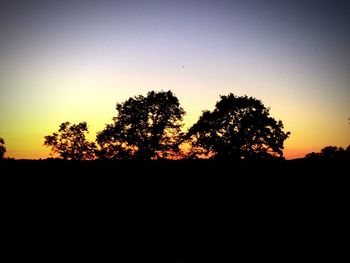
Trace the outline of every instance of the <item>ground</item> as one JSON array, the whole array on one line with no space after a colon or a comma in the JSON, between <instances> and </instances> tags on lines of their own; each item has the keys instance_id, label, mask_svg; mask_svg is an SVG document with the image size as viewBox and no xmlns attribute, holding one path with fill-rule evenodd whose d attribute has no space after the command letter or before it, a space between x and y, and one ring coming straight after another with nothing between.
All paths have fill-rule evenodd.
<instances>
[{"instance_id":1,"label":"ground","mask_svg":"<svg viewBox=\"0 0 350 263\"><path fill-rule=\"evenodd\" d=\"M349 212L346 169L348 165L344 162L279 161L273 162L242 162L238 163L205 161L169 162L68 162L51 160L47 161L1 161L3 202L2 212L5 248L14 262L84 262L88 260L96 262L235 262L313 262L321 259L336 262L349 260L345 241L349 235Z\"/></svg>"}]
</instances>

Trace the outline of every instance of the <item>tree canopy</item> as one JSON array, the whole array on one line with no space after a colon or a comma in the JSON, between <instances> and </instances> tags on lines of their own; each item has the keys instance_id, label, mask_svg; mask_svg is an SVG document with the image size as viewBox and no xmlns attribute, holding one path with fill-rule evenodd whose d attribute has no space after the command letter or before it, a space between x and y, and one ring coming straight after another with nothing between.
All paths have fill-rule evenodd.
<instances>
[{"instance_id":1,"label":"tree canopy","mask_svg":"<svg viewBox=\"0 0 350 263\"><path fill-rule=\"evenodd\" d=\"M70 124L70 122L64 122L59 126L59 130L51 135L45 136L45 140L44 145L52 148L51 149L52 153L56 153L62 158L66 160L86 160L93 159L95 155L96 148L95 143L87 141L86 137L86 133L88 133L88 127L86 122L82 122L77 124Z\"/></svg>"},{"instance_id":2,"label":"tree canopy","mask_svg":"<svg viewBox=\"0 0 350 263\"><path fill-rule=\"evenodd\" d=\"M137 160L199 158L203 157L226 160L277 158L283 158L284 141L289 137L290 132L285 132L282 121L276 120L270 116L269 109L265 107L261 101L252 97L244 96L236 96L232 93L226 96L221 96L213 111L204 111L197 122L190 128L186 134L182 133L184 111L179 102L178 98L170 91L149 91L146 96L142 95L131 97L123 102L115 104L117 113L112 123L106 125L104 129L96 134L96 144L85 139L88 128L85 121L78 124L72 124L65 122L60 125L59 130L51 135L45 136L44 146L51 147L52 153L57 154L63 159L82 160L98 158L116 160L135 159ZM179 147L183 142L187 143L189 151L182 152Z\"/></svg>"},{"instance_id":3,"label":"tree canopy","mask_svg":"<svg viewBox=\"0 0 350 263\"><path fill-rule=\"evenodd\" d=\"M197 122L189 130L187 134L187 138L193 148L193 157L199 157L203 155L218 159L255 159L277 157L283 157L284 142L289 136L291 132L283 132L283 121L277 121L269 115L269 111L260 100L251 97L243 96L235 96L233 93L220 98L213 111L204 111Z\"/></svg>"},{"instance_id":4,"label":"tree canopy","mask_svg":"<svg viewBox=\"0 0 350 263\"><path fill-rule=\"evenodd\" d=\"M4 155L6 151L5 142L3 138L0 138L0 159L3 159Z\"/></svg>"},{"instance_id":5,"label":"tree canopy","mask_svg":"<svg viewBox=\"0 0 350 263\"><path fill-rule=\"evenodd\" d=\"M130 98L122 103L117 103L116 108L117 112L117 116L113 118L113 123L106 125L105 129L98 133L96 140L100 148L100 155L102 158L115 159L136 159L147 160L157 158L166 158L179 151L179 144L181 143L183 134L181 131L183 116L186 113L180 105L178 98L170 91L162 91L158 92L152 91L145 96L141 95Z\"/></svg>"}]
</instances>

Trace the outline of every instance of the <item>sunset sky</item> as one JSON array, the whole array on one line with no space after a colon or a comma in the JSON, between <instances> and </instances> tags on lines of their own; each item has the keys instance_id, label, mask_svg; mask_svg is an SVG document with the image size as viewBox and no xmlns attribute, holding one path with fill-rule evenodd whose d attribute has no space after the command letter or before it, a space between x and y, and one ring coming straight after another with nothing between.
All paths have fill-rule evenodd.
<instances>
[{"instance_id":1,"label":"sunset sky","mask_svg":"<svg viewBox=\"0 0 350 263\"><path fill-rule=\"evenodd\" d=\"M8 157L21 158L48 158L50 149L43 147L43 137L57 130L60 123L65 121L76 122L87 121L90 129L90 139L94 140L96 131L102 130L116 114L115 105L132 96L144 94L151 90L172 90L179 99L186 112L185 123L187 128L197 120L202 110L213 108L220 95L231 93L259 98L269 108L272 116L283 121L286 130L292 133L286 142L284 155L288 158L303 157L306 153L319 150L325 146L332 145L345 147L350 144L350 36L350 8L346 1L257 1L224 1L220 0L204 1L131 0L119 1L14 1L3 2L0 9L0 137L5 139Z\"/></svg>"}]
</instances>

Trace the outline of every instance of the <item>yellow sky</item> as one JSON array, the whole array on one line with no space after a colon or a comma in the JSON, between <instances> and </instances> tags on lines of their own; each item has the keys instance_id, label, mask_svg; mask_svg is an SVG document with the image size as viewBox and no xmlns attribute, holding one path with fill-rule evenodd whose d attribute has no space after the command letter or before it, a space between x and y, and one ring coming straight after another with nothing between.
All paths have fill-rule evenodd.
<instances>
[{"instance_id":1,"label":"yellow sky","mask_svg":"<svg viewBox=\"0 0 350 263\"><path fill-rule=\"evenodd\" d=\"M346 112L339 114L337 109L333 109L333 104L326 101L321 97L315 97L313 101L307 99L308 93L302 94L296 94L290 86L290 78L284 83L261 83L255 80L245 79L240 83L232 79L219 82L191 74L191 69L177 69L176 75L160 77L147 75L134 78L132 73L120 75L107 73L101 74L86 74L76 70L66 71L60 75L54 72L46 72L43 79L42 72L31 72L30 76L23 76L28 86L27 90L21 93L14 93L12 98L20 107L13 108L13 112L1 116L1 136L6 140L7 156L17 158L47 158L50 151L43 146L43 137L57 131L59 124L65 121L76 123L87 120L90 130L89 139L94 140L96 132L103 129L106 123L110 123L112 118L116 113L115 104L135 95L144 94L151 90L166 90L171 89L178 97L182 106L186 110L185 123L185 129L195 122L204 109L212 110L220 95L224 95L232 92L238 95L246 94L262 100L266 107L270 107L270 114L277 119L281 119L284 123L286 131L291 131L291 135L285 144L285 157L290 158L303 157L307 152L318 151L323 147L328 145L347 146L349 142L349 128ZM264 89L270 89L269 94L264 93ZM217 85L222 88L216 90Z\"/></svg>"}]
</instances>

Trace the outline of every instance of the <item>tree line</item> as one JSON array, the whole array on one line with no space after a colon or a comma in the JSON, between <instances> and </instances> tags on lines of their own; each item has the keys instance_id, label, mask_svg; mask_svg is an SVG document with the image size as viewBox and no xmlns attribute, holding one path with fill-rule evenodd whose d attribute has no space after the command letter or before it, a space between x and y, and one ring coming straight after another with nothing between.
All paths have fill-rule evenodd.
<instances>
[{"instance_id":1,"label":"tree line","mask_svg":"<svg viewBox=\"0 0 350 263\"><path fill-rule=\"evenodd\" d=\"M322 148L320 152L313 152L306 154L305 158L307 159L314 160L341 160L350 159L350 145L345 149L341 147L333 146L329 146Z\"/></svg>"},{"instance_id":2,"label":"tree line","mask_svg":"<svg viewBox=\"0 0 350 263\"><path fill-rule=\"evenodd\" d=\"M91 160L95 159L124 160L179 159L190 159L207 158L223 160L260 159L283 158L284 141L290 136L290 132L285 132L282 121L276 120L270 116L269 109L265 107L261 101L255 98L246 96L237 96L232 94L221 96L213 111L204 110L197 121L184 133L183 128L183 118L185 111L180 105L178 98L170 91L149 91L146 96L140 95L132 97L121 103L116 104L117 114L105 128L97 133L95 142L88 141L86 137L88 130L88 126L86 122L75 124L68 122L60 124L58 131L44 137L44 145L51 148L51 155L60 157L65 160ZM331 145L322 149L321 153L307 153L306 158L313 159L349 157L350 146L345 150ZM0 138L0 160L6 151L4 140Z\"/></svg>"},{"instance_id":3,"label":"tree line","mask_svg":"<svg viewBox=\"0 0 350 263\"><path fill-rule=\"evenodd\" d=\"M186 159L209 158L225 160L242 159L283 158L283 143L289 136L291 132L283 132L283 121L277 121L270 116L269 109L265 107L261 101L252 97L229 95L220 97L213 111L203 111L197 122L185 132L182 130L185 111L180 105L178 98L170 91L149 91L146 96L140 95L132 97L121 103L116 104L117 113L112 122L106 125L104 129L98 132L95 142L90 142L85 138L88 131L87 123L71 124L67 122L61 124L58 131L45 137L44 145L50 147L53 154L58 154L61 158L74 160L105 159L118 160L133 159L140 160L163 159Z\"/></svg>"}]
</instances>

